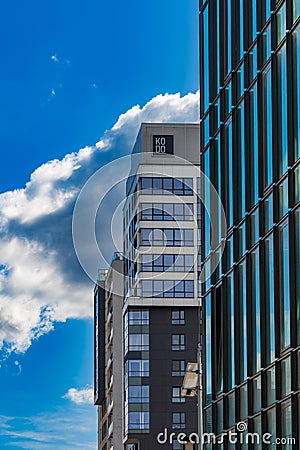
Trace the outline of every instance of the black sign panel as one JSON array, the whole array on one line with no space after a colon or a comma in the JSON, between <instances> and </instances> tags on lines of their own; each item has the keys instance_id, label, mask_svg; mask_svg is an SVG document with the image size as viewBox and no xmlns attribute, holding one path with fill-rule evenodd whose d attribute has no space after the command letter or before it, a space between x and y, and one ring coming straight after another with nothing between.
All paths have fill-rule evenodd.
<instances>
[{"instance_id":1,"label":"black sign panel","mask_svg":"<svg viewBox=\"0 0 300 450\"><path fill-rule=\"evenodd\" d=\"M174 136L172 135L153 135L153 154L169 154L173 155L174 153Z\"/></svg>"}]
</instances>

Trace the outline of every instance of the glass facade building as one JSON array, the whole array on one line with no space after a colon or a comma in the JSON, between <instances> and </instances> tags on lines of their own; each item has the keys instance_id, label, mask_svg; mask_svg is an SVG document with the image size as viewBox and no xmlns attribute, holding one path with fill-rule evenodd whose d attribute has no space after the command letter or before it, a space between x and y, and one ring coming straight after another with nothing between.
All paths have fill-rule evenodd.
<instances>
[{"instance_id":1,"label":"glass facade building","mask_svg":"<svg viewBox=\"0 0 300 450\"><path fill-rule=\"evenodd\" d=\"M297 440L296 446L288 442L284 448L299 448L300 398L300 177L300 0L281 1L269 0L209 0L200 2L200 166L217 190L225 209L227 221L227 232L219 239L226 242L221 264L202 285L203 307L204 410L204 429L217 435L235 428L238 422L246 422L249 432L270 433L274 443L276 438L293 438ZM202 265L212 258L212 253L219 250L210 248L210 234L207 214L203 206L201 226L202 241L201 254ZM265 448L260 444L208 444L205 448ZM209 211L209 192L205 194L205 208Z\"/></svg>"}]
</instances>

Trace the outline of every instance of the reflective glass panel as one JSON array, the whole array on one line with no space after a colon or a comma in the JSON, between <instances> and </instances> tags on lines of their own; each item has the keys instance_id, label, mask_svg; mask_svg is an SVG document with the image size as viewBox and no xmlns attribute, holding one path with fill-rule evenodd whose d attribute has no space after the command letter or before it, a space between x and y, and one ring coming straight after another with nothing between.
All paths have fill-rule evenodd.
<instances>
[{"instance_id":1,"label":"reflective glass panel","mask_svg":"<svg viewBox=\"0 0 300 450\"><path fill-rule=\"evenodd\" d=\"M287 91L287 78L286 55L286 45L284 45L277 54L277 62L278 66L277 70L278 84L278 90L277 88L278 96L278 136L277 147L279 152L278 156L279 164L279 177L287 170L288 166L288 140L287 107L287 100L288 96Z\"/></svg>"},{"instance_id":2,"label":"reflective glass panel","mask_svg":"<svg viewBox=\"0 0 300 450\"><path fill-rule=\"evenodd\" d=\"M286 222L279 230L279 265L280 269L279 280L280 291L281 317L282 339L282 349L290 345L290 274L289 251L289 230L288 225Z\"/></svg>"},{"instance_id":3,"label":"reflective glass panel","mask_svg":"<svg viewBox=\"0 0 300 450\"><path fill-rule=\"evenodd\" d=\"M293 68L293 86L294 94L293 92L294 106L293 105L294 112L294 148L294 160L296 161L300 156L300 26L299 24L293 33L293 59L294 63ZM298 8L298 15L300 8L300 4L299 0L297 0Z\"/></svg>"}]
</instances>

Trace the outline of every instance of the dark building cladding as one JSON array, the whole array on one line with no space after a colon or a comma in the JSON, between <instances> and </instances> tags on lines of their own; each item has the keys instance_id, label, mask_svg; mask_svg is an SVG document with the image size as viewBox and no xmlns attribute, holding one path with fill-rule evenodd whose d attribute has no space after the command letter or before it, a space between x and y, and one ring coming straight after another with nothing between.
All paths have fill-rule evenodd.
<instances>
[{"instance_id":1,"label":"dark building cladding","mask_svg":"<svg viewBox=\"0 0 300 450\"><path fill-rule=\"evenodd\" d=\"M169 444L161 445L157 443L157 435L168 428L168 436L172 433L176 435L182 431L189 435L197 430L196 399L181 397L180 391L187 361L196 361L196 348L198 336L198 323L197 308L184 308L184 324L172 325L172 314L173 308L159 306L149 308L149 325L146 325L149 336L149 348L138 355L136 351L126 353L125 361L143 360L147 354L147 358L150 362L150 371L140 379L144 386L149 386L150 393L148 406L145 397L145 409L151 413L151 426L147 427L147 419L139 430L129 429L130 443L138 442L140 446L134 447L145 450L152 450L156 448L174 448ZM172 336L180 336L184 331L185 343L181 348L175 349ZM174 414L178 415L179 419L177 423Z\"/></svg>"},{"instance_id":2,"label":"dark building cladding","mask_svg":"<svg viewBox=\"0 0 300 450\"><path fill-rule=\"evenodd\" d=\"M104 281L100 281L95 285L94 292L94 405L101 405L105 399L105 329L105 296Z\"/></svg>"},{"instance_id":3,"label":"dark building cladding","mask_svg":"<svg viewBox=\"0 0 300 450\"><path fill-rule=\"evenodd\" d=\"M227 236L218 236L226 241L222 263L202 286L203 306L204 422L205 431L218 435L234 428L238 422L245 421L250 432L270 433L274 442L276 437L297 440L296 444L289 443L279 448L299 448L300 404L300 153L300 0L281 1L223 0L200 1L200 149L201 169L214 185L223 203L227 218ZM201 251L202 265L209 260L216 249L210 249L210 231L203 208L201 227L202 244ZM230 444L226 442L220 446L206 445L206 448L264 448L262 444ZM209 192L205 192L206 208L209 208Z\"/></svg>"}]
</instances>

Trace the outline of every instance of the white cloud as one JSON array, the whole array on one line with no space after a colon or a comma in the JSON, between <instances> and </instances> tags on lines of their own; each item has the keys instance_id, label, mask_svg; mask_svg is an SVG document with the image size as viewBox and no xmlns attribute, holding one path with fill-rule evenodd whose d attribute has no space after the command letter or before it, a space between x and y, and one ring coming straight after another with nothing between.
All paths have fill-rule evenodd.
<instances>
[{"instance_id":1,"label":"white cloud","mask_svg":"<svg viewBox=\"0 0 300 450\"><path fill-rule=\"evenodd\" d=\"M92 300L92 286L78 263L72 243L71 226L72 213L77 196L86 181L95 171L108 162L131 151L141 122L196 122L198 118L198 93L191 93L182 97L178 94L159 95L150 100L144 107L134 106L119 117L115 125L93 146L89 146L67 155L62 159L49 161L37 168L24 188L0 194L0 345L10 351L23 352L29 348L33 340L53 329L54 323L72 318L84 318L91 317L93 313ZM103 218L99 225L99 235L103 234L107 224ZM109 255L114 251L110 244L105 243Z\"/></svg>"},{"instance_id":2,"label":"white cloud","mask_svg":"<svg viewBox=\"0 0 300 450\"><path fill-rule=\"evenodd\" d=\"M63 396L63 398L68 399L75 403L76 404L80 405L81 404L94 404L94 390L91 388L86 387L82 389L70 388L67 393Z\"/></svg>"},{"instance_id":3,"label":"white cloud","mask_svg":"<svg viewBox=\"0 0 300 450\"><path fill-rule=\"evenodd\" d=\"M59 60L56 54L53 54L50 59L54 62L58 62Z\"/></svg>"},{"instance_id":4,"label":"white cloud","mask_svg":"<svg viewBox=\"0 0 300 450\"><path fill-rule=\"evenodd\" d=\"M0 447L3 448L9 447L25 449L69 450L78 449L96 449L96 408L89 405L75 405L71 403L63 407L59 406L55 412L43 412L35 416L19 417L0 416Z\"/></svg>"}]
</instances>

